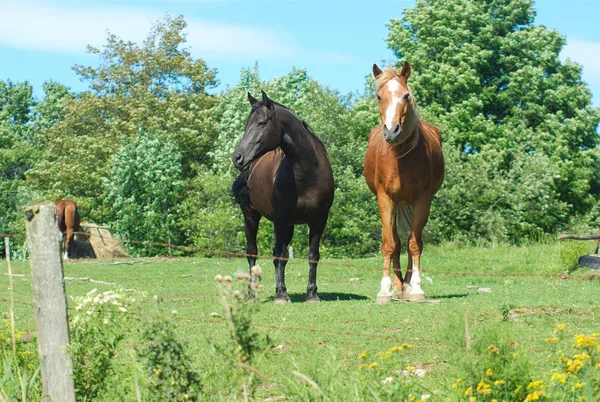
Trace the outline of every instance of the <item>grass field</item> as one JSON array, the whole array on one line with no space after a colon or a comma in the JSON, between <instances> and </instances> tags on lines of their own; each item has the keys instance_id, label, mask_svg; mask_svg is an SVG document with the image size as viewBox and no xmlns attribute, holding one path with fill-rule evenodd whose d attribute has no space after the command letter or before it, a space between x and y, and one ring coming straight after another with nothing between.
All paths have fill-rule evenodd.
<instances>
[{"instance_id":1,"label":"grass field","mask_svg":"<svg viewBox=\"0 0 600 402\"><path fill-rule=\"evenodd\" d=\"M257 331L269 335L273 347L255 362L255 366L269 380L256 391L258 399L286 395L290 389L299 386L291 371L316 374L325 368L335 367L339 376L356 371L362 362L358 357L364 350L383 351L404 343L412 345L401 364L427 369L426 376L418 380L425 393L432 395L431 400L456 400L450 385L456 380L456 353L463 349L465 316L468 309L471 335L473 339L490 330L510 338L527 351L540 373L545 373L552 345L545 341L558 323L566 323L565 338L573 339L577 334L600 332L599 280L583 280L594 271L579 270L568 279L560 279L556 276L469 276L425 271L466 272L477 274L557 274L562 271L558 245L534 245L525 247L465 248L448 245L427 247L421 261L425 270L423 287L428 299L442 301L438 304L394 302L388 305L376 305L375 300L381 277L381 259L325 260L319 265L318 288L322 303L304 303L304 295L308 274L308 264L296 258L287 265L286 284L293 302L288 305L276 305L271 301L274 293L274 273L271 261L258 260L263 268L262 291L254 321ZM223 319L210 313L222 313L214 278L216 274L230 275L246 271L246 260L217 258L138 259L133 265L115 265L111 262L90 260L66 263L64 270L67 277L86 277L118 284L110 285L68 281L66 287L68 296L82 296L94 288L101 290L136 289L148 295L142 303L142 315L174 315L178 336L183 339L200 372L210 370L217 371L224 362L215 358L213 345L226 344L228 335ZM32 302L28 262L13 262L13 273L26 275L14 279L16 326L21 332L35 332L32 308L23 304ZM124 387L133 399L133 384L124 384L121 390L116 386L111 390L127 401ZM0 278L1 298L8 299L8 278L2 274ZM0 310L7 318L8 302L0 301ZM119 364L128 365L127 352L118 356ZM474 287L491 288L491 293L479 293ZM224 378L222 384L212 384L214 396L216 387L227 385ZM114 400L115 394L108 394L106 400ZM154 295L163 301L157 304ZM336 399L334 394L324 398ZM341 381L341 386L352 386Z\"/></svg>"}]
</instances>

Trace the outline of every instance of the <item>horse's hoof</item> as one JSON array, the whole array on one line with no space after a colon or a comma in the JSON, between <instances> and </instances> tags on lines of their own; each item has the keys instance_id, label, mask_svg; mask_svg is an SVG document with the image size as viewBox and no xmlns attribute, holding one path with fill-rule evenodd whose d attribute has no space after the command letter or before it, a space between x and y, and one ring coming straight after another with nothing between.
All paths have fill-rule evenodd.
<instances>
[{"instance_id":1,"label":"horse's hoof","mask_svg":"<svg viewBox=\"0 0 600 402\"><path fill-rule=\"evenodd\" d=\"M403 297L403 291L401 290L397 290L395 289L391 297L393 299L402 299Z\"/></svg>"},{"instance_id":2,"label":"horse's hoof","mask_svg":"<svg viewBox=\"0 0 600 402\"><path fill-rule=\"evenodd\" d=\"M275 304L286 304L291 303L291 299L288 297L285 297L281 298L275 298L274 301Z\"/></svg>"},{"instance_id":3,"label":"horse's hoof","mask_svg":"<svg viewBox=\"0 0 600 402\"><path fill-rule=\"evenodd\" d=\"M319 297L315 294L315 295L307 297L306 300L307 303L314 303L319 302L321 301Z\"/></svg>"},{"instance_id":4,"label":"horse's hoof","mask_svg":"<svg viewBox=\"0 0 600 402\"><path fill-rule=\"evenodd\" d=\"M378 295L376 301L377 304L387 304L391 303L392 297L391 295Z\"/></svg>"},{"instance_id":5,"label":"horse's hoof","mask_svg":"<svg viewBox=\"0 0 600 402\"><path fill-rule=\"evenodd\" d=\"M415 302L420 301L424 301L425 299L425 297L423 293L408 292L405 292L403 295L403 299L409 301Z\"/></svg>"}]
</instances>

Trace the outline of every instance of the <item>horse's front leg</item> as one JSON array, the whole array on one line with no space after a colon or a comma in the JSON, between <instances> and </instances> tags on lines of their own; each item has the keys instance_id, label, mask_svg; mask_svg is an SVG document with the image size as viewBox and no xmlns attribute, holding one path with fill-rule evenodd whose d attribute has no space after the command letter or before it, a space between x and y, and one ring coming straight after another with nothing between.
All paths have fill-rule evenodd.
<instances>
[{"instance_id":1,"label":"horse's front leg","mask_svg":"<svg viewBox=\"0 0 600 402\"><path fill-rule=\"evenodd\" d=\"M246 237L246 254L250 271L251 284L249 284L248 295L249 300L255 297L254 289L257 283L252 283L256 279L254 275L252 275L252 268L256 263L258 251L257 244L257 234L261 217L259 213L249 208L242 208L244 215L244 230Z\"/></svg>"},{"instance_id":2,"label":"horse's front leg","mask_svg":"<svg viewBox=\"0 0 600 402\"><path fill-rule=\"evenodd\" d=\"M413 209L412 228L412 232L408 242L409 266L405 280L411 285L406 288L403 296L406 300L415 301L425 300L424 292L421 287L422 282L420 275L420 257L423 249L422 232L428 220L430 209L431 200L425 200L414 205Z\"/></svg>"},{"instance_id":3,"label":"horse's front leg","mask_svg":"<svg viewBox=\"0 0 600 402\"><path fill-rule=\"evenodd\" d=\"M316 281L317 275L317 267L320 256L320 250L319 252L321 238L325 227L326 217L322 223L316 224L310 226L309 237L309 253L308 257L309 263L309 276L306 297L306 302L319 302L320 300L317 294L317 285Z\"/></svg>"},{"instance_id":4,"label":"horse's front leg","mask_svg":"<svg viewBox=\"0 0 600 402\"><path fill-rule=\"evenodd\" d=\"M275 222L275 233L276 239L275 246L273 251L275 271L276 271L276 293L274 301L277 304L290 303L291 299L289 298L285 284L285 267L287 263L288 255L287 249L288 227L287 225ZM293 226L291 232L293 235Z\"/></svg>"},{"instance_id":5,"label":"horse's front leg","mask_svg":"<svg viewBox=\"0 0 600 402\"><path fill-rule=\"evenodd\" d=\"M396 250L399 246L395 232L395 209L394 204L390 197L382 192L377 195L378 204L382 226L382 242L383 266L383 276L381 282L381 288L376 300L378 304L385 304L391 302L392 295L392 280L390 274L390 267L392 259L396 255Z\"/></svg>"}]
</instances>

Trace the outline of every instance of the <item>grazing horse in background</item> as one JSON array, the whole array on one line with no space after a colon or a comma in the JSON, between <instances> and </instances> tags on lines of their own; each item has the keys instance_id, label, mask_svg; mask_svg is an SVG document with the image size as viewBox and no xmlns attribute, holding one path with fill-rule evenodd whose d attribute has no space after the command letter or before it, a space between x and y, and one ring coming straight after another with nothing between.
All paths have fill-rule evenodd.
<instances>
[{"instance_id":1,"label":"grazing horse in background","mask_svg":"<svg viewBox=\"0 0 600 402\"><path fill-rule=\"evenodd\" d=\"M405 62L400 73L391 67L382 72L377 65L373 64L373 73L376 80L377 97L382 123L371 131L364 163L364 175L368 186L376 196L382 224L383 277L381 283L381 289L377 297L377 303L389 303L392 297L402 297L407 300L416 301L424 299L424 293L421 288L420 267L420 257L423 247L422 232L428 220L432 198L441 186L444 178L444 161L441 145L442 140L439 129L419 119L411 91L407 84L410 74L410 64ZM399 259L401 248L401 239L408 237L408 263L406 275L403 280ZM390 266L392 262L394 275L392 294L392 281L390 277Z\"/></svg>"},{"instance_id":2,"label":"grazing horse in background","mask_svg":"<svg viewBox=\"0 0 600 402\"><path fill-rule=\"evenodd\" d=\"M58 217L58 226L63 236L64 258L67 259L72 255L72 243L75 232L79 231L80 227L80 218L77 204L71 200L60 200L55 203Z\"/></svg>"},{"instance_id":3,"label":"grazing horse in background","mask_svg":"<svg viewBox=\"0 0 600 402\"><path fill-rule=\"evenodd\" d=\"M262 102L247 94L252 109L245 125L245 133L232 155L233 164L241 173L232 185L232 192L244 215L244 228L247 242L246 249L250 269L256 264L257 250L256 240L259 222L262 216L274 222L275 236L275 246L273 252L276 275L276 303L287 303L291 301L287 293L284 279L289 247L296 224L309 224L309 263L310 269L306 297L309 302L318 301L316 278L320 242L334 197L334 183L331 165L325 147L307 124L299 119L287 107L272 101L262 90Z\"/></svg>"}]
</instances>

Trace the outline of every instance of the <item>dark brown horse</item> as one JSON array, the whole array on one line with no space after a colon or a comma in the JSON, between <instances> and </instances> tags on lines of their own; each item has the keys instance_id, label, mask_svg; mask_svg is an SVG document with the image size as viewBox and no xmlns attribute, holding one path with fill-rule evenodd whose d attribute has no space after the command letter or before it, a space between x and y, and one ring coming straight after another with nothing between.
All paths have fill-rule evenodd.
<instances>
[{"instance_id":1,"label":"dark brown horse","mask_svg":"<svg viewBox=\"0 0 600 402\"><path fill-rule=\"evenodd\" d=\"M437 128L419 119L413 97L407 84L410 74L410 66L406 61L400 73L391 67L382 72L377 65L373 65L373 73L376 80L377 96L382 124L376 127L371 131L364 164L364 175L369 188L376 195L382 224L383 278L381 282L381 290L377 296L377 303L388 303L393 296L415 301L424 299L424 293L421 288L420 267L420 257L423 247L422 232L428 220L432 198L441 186L444 176L444 160L441 147L441 135ZM401 238L408 237L408 263L406 277L402 277L399 259L401 248ZM393 293L390 272L391 262L394 270Z\"/></svg>"},{"instance_id":2,"label":"dark brown horse","mask_svg":"<svg viewBox=\"0 0 600 402\"><path fill-rule=\"evenodd\" d=\"M258 101L248 92L248 98L252 108L245 126L245 132L232 157L234 166L242 172L233 184L232 191L244 214L244 226L247 242L246 248L250 269L255 265L257 250L256 240L259 222L263 216L274 222L276 243L273 252L276 275L276 303L291 302L286 290L284 278L288 254L288 246L292 239L295 224L309 224L309 263L310 269L306 297L306 301L319 301L316 280L320 241L327 222L329 210L333 202L334 190L333 174L325 147L308 126L284 106L274 102L262 91L262 101Z\"/></svg>"},{"instance_id":3,"label":"dark brown horse","mask_svg":"<svg viewBox=\"0 0 600 402\"><path fill-rule=\"evenodd\" d=\"M72 244L74 233L79 231L80 227L80 218L77 204L71 200L61 200L56 202L56 207L58 219L58 226L63 236L64 258L67 259L72 255Z\"/></svg>"}]
</instances>

